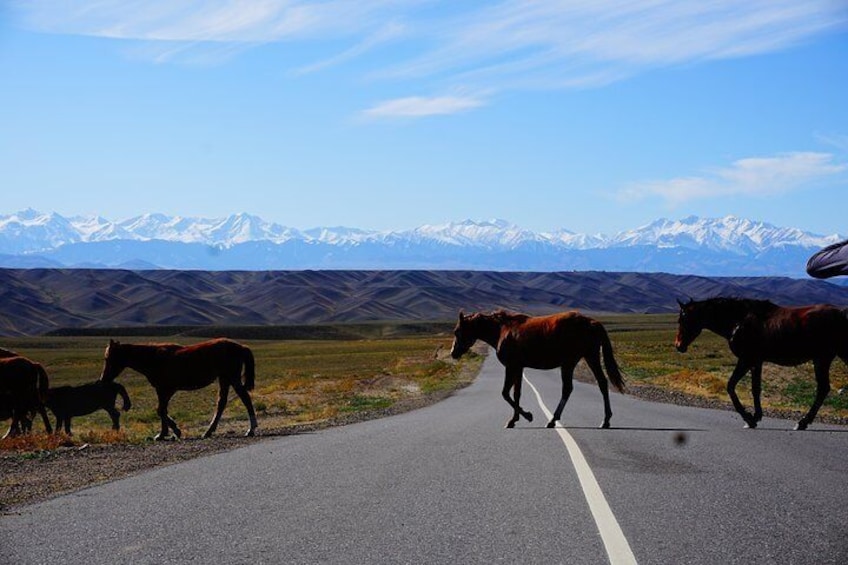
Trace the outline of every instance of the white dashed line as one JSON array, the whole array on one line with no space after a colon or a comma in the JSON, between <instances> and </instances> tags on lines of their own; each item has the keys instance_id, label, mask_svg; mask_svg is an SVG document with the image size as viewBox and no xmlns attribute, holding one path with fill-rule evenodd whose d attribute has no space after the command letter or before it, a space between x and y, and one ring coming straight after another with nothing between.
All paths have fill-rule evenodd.
<instances>
[{"instance_id":1,"label":"white dashed line","mask_svg":"<svg viewBox=\"0 0 848 565\"><path fill-rule=\"evenodd\" d=\"M577 474L587 502L590 508L609 558L611 565L637 564L637 562L628 542L623 533L593 473L581 451L571 434L557 422L556 430L565 445ZM553 415L543 403L541 396L535 387L524 374L524 379L533 391L536 396L539 405L549 422Z\"/></svg>"}]
</instances>

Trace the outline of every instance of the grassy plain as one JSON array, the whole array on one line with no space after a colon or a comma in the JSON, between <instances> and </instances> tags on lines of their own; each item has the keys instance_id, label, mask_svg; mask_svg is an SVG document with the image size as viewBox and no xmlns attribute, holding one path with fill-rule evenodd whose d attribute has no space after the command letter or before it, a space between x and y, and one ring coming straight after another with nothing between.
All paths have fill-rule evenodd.
<instances>
[{"instance_id":1,"label":"grassy plain","mask_svg":"<svg viewBox=\"0 0 848 565\"><path fill-rule=\"evenodd\" d=\"M260 431L329 420L353 413L385 409L404 399L447 391L467 384L477 371L461 370L463 365L480 363L480 356L472 355L460 365L447 358L451 340L443 333L438 335L367 339L321 340L238 340L253 349L256 365L256 387L252 395L260 425ZM13 350L43 364L50 375L51 386L74 385L96 380L101 373L106 338L93 337L45 337L0 339L0 347ZM142 375L128 369L116 380L126 387L133 404L132 409L121 416L122 432L111 433L111 421L104 411L73 419L74 443L144 442L159 430L155 392ZM202 435L214 412L218 386L214 383L203 390L178 392L171 401L169 411L188 438ZM218 433L244 433L248 423L246 410L232 391ZM187 344L203 341L198 337L160 337L155 338L131 337L121 341L138 343L172 341ZM0 450L14 448L15 442L0 439ZM38 417L34 426L37 431L43 429Z\"/></svg>"},{"instance_id":2,"label":"grassy plain","mask_svg":"<svg viewBox=\"0 0 848 565\"><path fill-rule=\"evenodd\" d=\"M451 338L444 325L396 333L391 325L346 328L342 339L337 329L329 332L310 330L310 335L335 336L328 339L258 339L262 330L252 330L253 338L238 339L253 349L257 368L256 389L253 394L261 431L330 420L357 413L379 411L405 399L462 387L476 371L461 370L462 365L447 359ZM705 331L683 355L673 348L677 317L670 315L598 315L609 330L617 358L632 388L648 385L727 403L726 382L736 362L723 339ZM44 337L0 339L0 347L12 349L46 366L53 386L91 382L99 377L107 338L102 336L52 336ZM122 432L113 434L105 411L73 419L74 443L145 442L158 431L155 394L144 377L128 369L119 379L132 397L133 408L122 415ZM765 365L762 391L764 407L780 411L806 411L816 390L810 364L788 368ZM188 438L201 435L213 414L217 391L216 384L200 391L176 393L169 410ZM832 368L832 391L819 415L848 419L848 395L836 395L837 388L848 387L848 369L837 360ZM241 433L247 428L246 410L232 392L218 434ZM177 341L188 344L204 338L183 336L127 337L126 342ZM742 402L750 407L749 378L743 379L738 389ZM17 449L16 444L2 439L0 450ZM462 364L479 364L480 356L464 357ZM34 426L41 430L39 419Z\"/></svg>"}]
</instances>

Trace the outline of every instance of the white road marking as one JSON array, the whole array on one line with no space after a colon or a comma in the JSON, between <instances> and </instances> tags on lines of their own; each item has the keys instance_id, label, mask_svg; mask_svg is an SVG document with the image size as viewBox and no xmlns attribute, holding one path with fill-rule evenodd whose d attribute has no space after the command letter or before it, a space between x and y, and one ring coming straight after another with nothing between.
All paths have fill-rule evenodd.
<instances>
[{"instance_id":1,"label":"white road marking","mask_svg":"<svg viewBox=\"0 0 848 565\"><path fill-rule=\"evenodd\" d=\"M557 421L556 429L568 452L578 477L586 499L598 529L609 558L611 565L637 564L636 559L593 473L579 447L569 432ZM549 422L553 415L544 404L538 390L524 374L524 379L533 391L536 396L539 405Z\"/></svg>"}]
</instances>

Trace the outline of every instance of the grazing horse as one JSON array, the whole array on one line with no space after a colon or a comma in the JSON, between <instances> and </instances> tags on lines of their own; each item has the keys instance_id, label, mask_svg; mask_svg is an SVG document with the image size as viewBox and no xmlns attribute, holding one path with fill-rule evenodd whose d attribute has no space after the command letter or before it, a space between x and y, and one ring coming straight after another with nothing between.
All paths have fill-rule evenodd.
<instances>
[{"instance_id":1,"label":"grazing horse","mask_svg":"<svg viewBox=\"0 0 848 565\"><path fill-rule=\"evenodd\" d=\"M168 402L178 390L197 390L207 386L217 379L219 384L219 389L216 412L203 437L208 439L215 430L226 405L230 386L234 389L248 411L250 426L246 435L254 436L257 425L255 413L249 392L254 386L254 356L249 348L229 339L219 338L189 346L174 344L124 344L111 340L106 348L104 364L101 380L111 382L126 368L130 368L144 375L156 391L158 402L157 412L161 421L161 431L153 438L158 440L167 438L170 428L178 438L182 435L174 420L168 416ZM244 370L244 381L242 384L242 366Z\"/></svg>"},{"instance_id":2,"label":"grazing horse","mask_svg":"<svg viewBox=\"0 0 848 565\"><path fill-rule=\"evenodd\" d=\"M52 411L56 418L56 433L64 427L66 434L71 435L71 417L87 415L101 409L108 413L112 421L114 430L120 430L120 413L115 407L117 396L121 395L123 402L123 411L131 409L131 402L124 386L116 382L94 381L96 382L75 386L63 386L49 389L45 404Z\"/></svg>"},{"instance_id":3,"label":"grazing horse","mask_svg":"<svg viewBox=\"0 0 848 565\"><path fill-rule=\"evenodd\" d=\"M701 301L678 302L680 307L675 347L683 354L704 328L726 339L732 352L739 359L727 385L727 390L734 407L746 423L746 427L755 428L763 416L760 402L762 366L765 361L784 366L796 366L809 361L813 362L817 387L815 399L807 414L797 423L795 430L804 430L812 422L830 390L829 369L836 356L848 364L848 318L845 310L829 305L814 305L790 308L777 306L769 301L718 297ZM754 414L747 412L736 394L736 387L740 379L751 370L751 387L754 405Z\"/></svg>"},{"instance_id":4,"label":"grazing horse","mask_svg":"<svg viewBox=\"0 0 848 565\"><path fill-rule=\"evenodd\" d=\"M573 389L573 371L579 361L584 358L593 373L603 396L605 416L601 428L609 428L611 415L607 379L601 367L601 351L611 383L621 392L624 388L624 381L614 357L608 334L601 323L574 311L540 317L498 311L491 314L475 313L467 316L461 311L455 328L451 356L457 360L479 339L493 347L499 360L506 367L502 396L513 408L514 414L505 427L512 428L521 416L532 422L533 415L519 406L524 367L546 370L560 367L562 380L562 396L552 418L547 424L548 429L555 426ZM512 399L508 392L513 389Z\"/></svg>"},{"instance_id":5,"label":"grazing horse","mask_svg":"<svg viewBox=\"0 0 848 565\"><path fill-rule=\"evenodd\" d=\"M3 438L18 435L31 429L31 421L30 414L36 410L41 412L48 432L52 431L43 406L49 386L49 380L47 374L41 365L21 356L0 358L0 396L6 412L11 416L12 420L10 428Z\"/></svg>"}]
</instances>

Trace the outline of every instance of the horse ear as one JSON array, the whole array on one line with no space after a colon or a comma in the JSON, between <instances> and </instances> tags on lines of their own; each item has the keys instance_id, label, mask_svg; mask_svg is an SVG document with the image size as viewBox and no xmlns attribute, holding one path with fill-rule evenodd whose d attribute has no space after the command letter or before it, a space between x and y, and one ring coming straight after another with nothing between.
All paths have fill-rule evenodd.
<instances>
[{"instance_id":1,"label":"horse ear","mask_svg":"<svg viewBox=\"0 0 848 565\"><path fill-rule=\"evenodd\" d=\"M463 310L461 309L459 312L459 320L462 321L464 320L466 316L465 315Z\"/></svg>"},{"instance_id":2,"label":"horse ear","mask_svg":"<svg viewBox=\"0 0 848 565\"><path fill-rule=\"evenodd\" d=\"M681 308L684 307L684 303L678 298L676 300L679 305Z\"/></svg>"}]
</instances>

